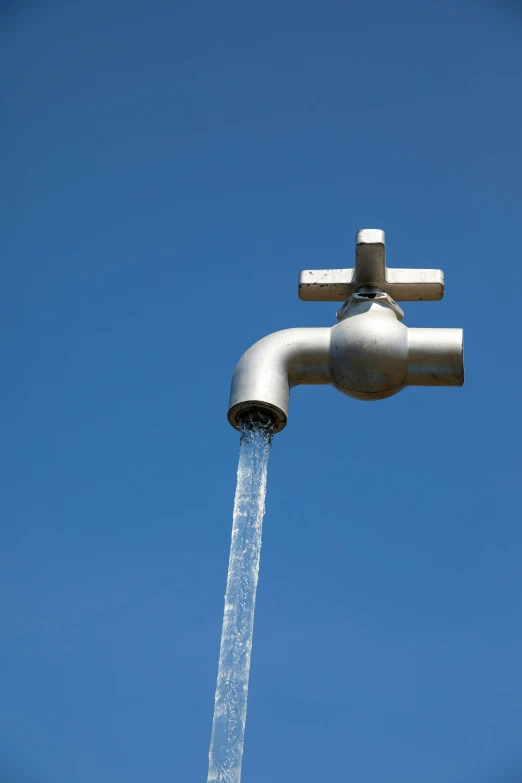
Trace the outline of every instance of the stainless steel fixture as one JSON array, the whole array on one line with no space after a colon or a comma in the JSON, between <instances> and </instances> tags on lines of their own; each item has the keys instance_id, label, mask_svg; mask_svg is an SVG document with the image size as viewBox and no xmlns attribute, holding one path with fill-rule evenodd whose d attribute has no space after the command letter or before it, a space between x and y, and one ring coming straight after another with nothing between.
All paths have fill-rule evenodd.
<instances>
[{"instance_id":1,"label":"stainless steel fixture","mask_svg":"<svg viewBox=\"0 0 522 783\"><path fill-rule=\"evenodd\" d=\"M444 276L441 270L419 269L388 269L385 263L385 233L377 229L363 229L357 233L355 268L334 270L309 270L301 272L299 280L299 295L302 300L344 302L337 313L338 323L332 327L310 328L291 328L271 334L254 344L240 359L233 376L228 416L231 425L237 429L241 416L248 412L258 412L273 418L275 432L282 430L287 423L290 388L304 384L330 384L346 395L361 400L377 400L392 396L407 386L461 386L464 381L463 354L463 330L456 328L408 328L402 322L404 314L397 301L441 300L444 292Z\"/></svg>"}]
</instances>

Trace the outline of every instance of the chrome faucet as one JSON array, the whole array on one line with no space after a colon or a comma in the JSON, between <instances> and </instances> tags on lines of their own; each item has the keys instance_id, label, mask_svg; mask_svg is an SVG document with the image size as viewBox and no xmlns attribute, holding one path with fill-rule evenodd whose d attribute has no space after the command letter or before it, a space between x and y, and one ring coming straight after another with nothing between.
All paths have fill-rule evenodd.
<instances>
[{"instance_id":1,"label":"chrome faucet","mask_svg":"<svg viewBox=\"0 0 522 783\"><path fill-rule=\"evenodd\" d=\"M361 400L378 400L392 396L407 386L461 386L464 381L462 329L424 328L408 328L401 322L404 314L397 301L432 301L442 299L444 291L444 276L442 270L420 269L388 269L385 263L385 233L377 229L365 229L357 232L355 268L334 270L310 270L301 272L299 280L299 297L306 301L331 301L344 302L337 314L339 323L331 327L307 328L291 328L271 334L254 344L240 359L233 376L228 416L231 425L237 429L245 413L259 413L272 418L275 433L282 430L287 423L290 388L303 384L330 384L346 395Z\"/></svg>"}]
</instances>

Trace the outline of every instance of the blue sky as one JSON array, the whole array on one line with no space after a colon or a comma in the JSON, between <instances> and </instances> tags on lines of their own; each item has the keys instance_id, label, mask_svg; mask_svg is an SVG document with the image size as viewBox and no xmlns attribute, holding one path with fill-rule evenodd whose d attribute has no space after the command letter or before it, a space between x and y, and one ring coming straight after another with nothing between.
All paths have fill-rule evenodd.
<instances>
[{"instance_id":1,"label":"blue sky","mask_svg":"<svg viewBox=\"0 0 522 783\"><path fill-rule=\"evenodd\" d=\"M443 302L405 304L408 326L464 327L467 376L463 389L409 389L385 402L361 404L327 388L299 388L292 394L289 427L275 438L270 465L243 774L244 783L341 781L401 783L515 783L522 780L522 603L520 497L520 240L522 11L517 3L275 1L260 3L154 0L50 0L40 3L3 3L0 18L0 260L0 347L2 362L0 609L0 782L14 783L198 783L206 776L239 439L225 419L234 363L255 340L282 327L334 324L336 305L299 302L296 292L299 269L353 265L355 230L371 226L386 230L389 266L443 267L447 292Z\"/></svg>"}]
</instances>

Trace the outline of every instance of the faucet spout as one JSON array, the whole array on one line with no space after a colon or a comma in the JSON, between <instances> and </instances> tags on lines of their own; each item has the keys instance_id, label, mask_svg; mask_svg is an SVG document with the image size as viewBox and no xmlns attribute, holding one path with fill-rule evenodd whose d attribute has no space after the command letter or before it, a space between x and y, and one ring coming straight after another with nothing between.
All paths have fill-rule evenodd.
<instances>
[{"instance_id":1,"label":"faucet spout","mask_svg":"<svg viewBox=\"0 0 522 783\"><path fill-rule=\"evenodd\" d=\"M329 360L331 327L317 327L315 328L292 328L276 332L263 338L246 351L236 366L232 381L228 414L229 423L238 430L240 417L248 411L259 410L273 417L275 433L281 431L287 423L290 388L302 384L330 384Z\"/></svg>"}]
</instances>

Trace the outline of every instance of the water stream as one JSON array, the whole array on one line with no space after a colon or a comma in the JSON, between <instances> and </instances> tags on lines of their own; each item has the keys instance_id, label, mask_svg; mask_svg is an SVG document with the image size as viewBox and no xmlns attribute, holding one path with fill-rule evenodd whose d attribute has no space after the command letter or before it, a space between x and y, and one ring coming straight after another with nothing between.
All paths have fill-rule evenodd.
<instances>
[{"instance_id":1,"label":"water stream","mask_svg":"<svg viewBox=\"0 0 522 783\"><path fill-rule=\"evenodd\" d=\"M258 414L242 419L240 449L231 543L214 712L207 783L240 783L247 707L248 689L255 606L259 567L266 489L267 467L272 437L272 426L268 419Z\"/></svg>"}]
</instances>

